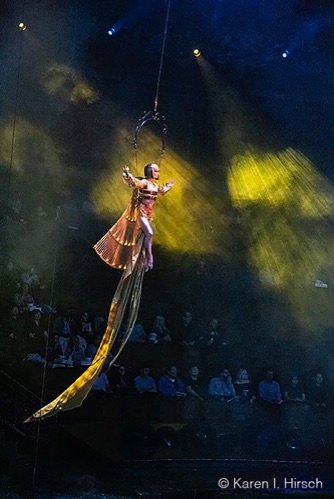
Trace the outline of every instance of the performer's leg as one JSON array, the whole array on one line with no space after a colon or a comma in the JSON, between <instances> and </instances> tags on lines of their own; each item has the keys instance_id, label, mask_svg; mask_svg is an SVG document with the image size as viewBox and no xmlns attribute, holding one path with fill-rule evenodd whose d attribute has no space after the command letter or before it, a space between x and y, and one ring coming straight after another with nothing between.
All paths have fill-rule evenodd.
<instances>
[{"instance_id":1,"label":"performer's leg","mask_svg":"<svg viewBox=\"0 0 334 499\"><path fill-rule=\"evenodd\" d=\"M153 267L153 254L152 250L153 232L151 225L149 221L146 217L140 216L139 219L140 225L142 230L143 230L145 238L144 239L144 244L147 256L146 266L146 270L152 269Z\"/></svg>"}]
</instances>

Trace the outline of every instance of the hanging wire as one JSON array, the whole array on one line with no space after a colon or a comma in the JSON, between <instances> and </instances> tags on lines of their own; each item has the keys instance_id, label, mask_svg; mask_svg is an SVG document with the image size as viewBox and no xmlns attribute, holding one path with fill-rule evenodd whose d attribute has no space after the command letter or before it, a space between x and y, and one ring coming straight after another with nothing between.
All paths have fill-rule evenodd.
<instances>
[{"instance_id":1,"label":"hanging wire","mask_svg":"<svg viewBox=\"0 0 334 499\"><path fill-rule=\"evenodd\" d=\"M9 211L9 207L11 199L11 193L12 173L14 157L14 151L16 132L17 119L17 115L19 95L19 86L21 74L22 59L23 45L23 41L24 31L20 29L20 42L19 46L18 67L16 80L15 95L14 102L13 125L12 130L11 145L9 167L7 185L7 203L6 210L8 215ZM24 0L22 10L22 20L25 16L25 10L26 0Z\"/></svg>"},{"instance_id":2,"label":"hanging wire","mask_svg":"<svg viewBox=\"0 0 334 499\"><path fill-rule=\"evenodd\" d=\"M160 63L157 81L156 92L154 102L154 112L157 112L158 106L158 102L160 86L162 71L165 52L166 43L167 35L169 20L170 12L171 0L168 0L167 10L165 24L163 39L162 48L161 52Z\"/></svg>"},{"instance_id":3,"label":"hanging wire","mask_svg":"<svg viewBox=\"0 0 334 499\"><path fill-rule=\"evenodd\" d=\"M138 136L141 129L146 123L153 120L158 124L161 130L162 136L162 145L160 153L159 164L162 156L166 147L166 143L167 127L165 120L165 116L163 116L158 113L159 95L162 71L165 53L166 42L170 15L171 0L168 0L167 7L164 29L159 68L157 80L156 91L154 101L154 107L153 111L144 111L143 117L139 119L136 127L134 140L133 143L135 150L135 160L136 170L138 167Z\"/></svg>"},{"instance_id":4,"label":"hanging wire","mask_svg":"<svg viewBox=\"0 0 334 499\"><path fill-rule=\"evenodd\" d=\"M61 214L59 211L55 221L56 225L55 242L55 246L53 258L52 277L51 281L50 298L49 303L51 308L53 309L55 289L55 280L60 236ZM46 381L47 357L51 331L51 314L50 312L48 318L47 331L48 335L47 335L45 347L45 361L43 365L42 386L41 385L40 398L41 402L40 409L45 404L43 403ZM41 427L42 421L38 419L38 421L35 452L34 461L32 481L32 487L34 491L36 482L38 458L39 456L40 439L41 435ZM74 26L72 44L72 61L74 58L74 53L76 42L76 38L78 22L79 4L80 0L77 0L75 6L74 13Z\"/></svg>"},{"instance_id":5,"label":"hanging wire","mask_svg":"<svg viewBox=\"0 0 334 499\"><path fill-rule=\"evenodd\" d=\"M51 283L50 296L50 306L53 310L54 297L55 281L59 243L60 236L59 238L61 219L60 217L55 221L56 225L56 229L55 240L56 241L53 258L52 279ZM48 316L47 335L45 347L45 361L43 365L42 386L41 385L40 399L41 403L40 408L42 408L44 404L44 395L46 380L47 356L49 348L49 344L51 329L51 312ZM37 464L38 460L40 439L41 431L41 425L42 421L38 420L36 443L33 471L32 484L34 490L36 480Z\"/></svg>"}]
</instances>

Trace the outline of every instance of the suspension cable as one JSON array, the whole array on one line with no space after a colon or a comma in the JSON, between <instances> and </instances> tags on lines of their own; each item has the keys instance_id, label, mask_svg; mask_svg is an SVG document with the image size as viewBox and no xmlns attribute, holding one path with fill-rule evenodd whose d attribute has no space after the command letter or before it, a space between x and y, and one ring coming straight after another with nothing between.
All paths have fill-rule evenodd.
<instances>
[{"instance_id":1,"label":"suspension cable","mask_svg":"<svg viewBox=\"0 0 334 499\"><path fill-rule=\"evenodd\" d=\"M169 21L170 12L171 0L168 0L168 1L165 24L164 31L162 47L161 52L160 62L158 76L157 81L156 92L154 102L154 112L156 112L158 108L158 102L160 86L163 64L165 52L167 34Z\"/></svg>"}]
</instances>

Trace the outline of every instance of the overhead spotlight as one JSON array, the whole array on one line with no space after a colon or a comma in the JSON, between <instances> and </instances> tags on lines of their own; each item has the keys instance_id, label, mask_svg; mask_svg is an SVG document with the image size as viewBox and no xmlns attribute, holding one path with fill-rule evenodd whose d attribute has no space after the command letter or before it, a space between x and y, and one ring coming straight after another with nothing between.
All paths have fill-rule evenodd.
<instances>
[{"instance_id":1,"label":"overhead spotlight","mask_svg":"<svg viewBox=\"0 0 334 499\"><path fill-rule=\"evenodd\" d=\"M193 53L195 57L199 57L201 54L200 50L196 48L196 49L193 50Z\"/></svg>"},{"instance_id":2,"label":"overhead spotlight","mask_svg":"<svg viewBox=\"0 0 334 499\"><path fill-rule=\"evenodd\" d=\"M282 53L282 57L285 58L287 58L289 54L289 52L290 51L286 50Z\"/></svg>"},{"instance_id":3,"label":"overhead spotlight","mask_svg":"<svg viewBox=\"0 0 334 499\"><path fill-rule=\"evenodd\" d=\"M28 27L24 24L26 23L20 22L18 25L18 26L21 31L25 31L27 28Z\"/></svg>"},{"instance_id":4,"label":"overhead spotlight","mask_svg":"<svg viewBox=\"0 0 334 499\"><path fill-rule=\"evenodd\" d=\"M108 30L108 34L111 36L115 34L116 32L115 28L111 28Z\"/></svg>"}]
</instances>

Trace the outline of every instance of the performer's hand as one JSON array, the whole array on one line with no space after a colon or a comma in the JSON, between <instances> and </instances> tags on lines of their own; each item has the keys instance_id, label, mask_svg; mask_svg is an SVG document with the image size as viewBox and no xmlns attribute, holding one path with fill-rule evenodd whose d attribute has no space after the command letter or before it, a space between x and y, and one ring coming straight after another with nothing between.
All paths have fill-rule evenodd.
<instances>
[{"instance_id":1,"label":"performer's hand","mask_svg":"<svg viewBox=\"0 0 334 499\"><path fill-rule=\"evenodd\" d=\"M122 168L123 172L123 176L125 177L129 177L129 167L125 166Z\"/></svg>"},{"instance_id":2,"label":"performer's hand","mask_svg":"<svg viewBox=\"0 0 334 499\"><path fill-rule=\"evenodd\" d=\"M170 188L174 186L174 180L172 180L168 182L167 181L166 185L169 189Z\"/></svg>"}]
</instances>

